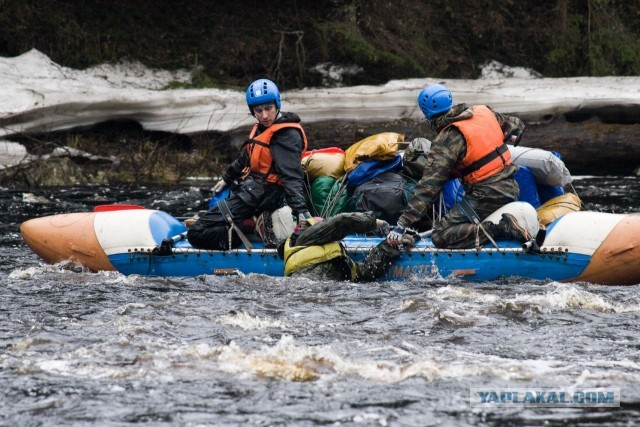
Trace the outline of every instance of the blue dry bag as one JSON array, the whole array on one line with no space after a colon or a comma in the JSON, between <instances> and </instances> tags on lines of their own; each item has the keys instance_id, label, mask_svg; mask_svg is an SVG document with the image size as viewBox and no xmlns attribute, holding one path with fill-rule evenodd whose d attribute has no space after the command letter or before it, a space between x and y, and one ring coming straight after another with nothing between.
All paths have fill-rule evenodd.
<instances>
[{"instance_id":1,"label":"blue dry bag","mask_svg":"<svg viewBox=\"0 0 640 427\"><path fill-rule=\"evenodd\" d=\"M396 154L393 159L387 160L379 160L365 161L360 164L347 175L346 182L348 188L352 189L365 183L377 176L387 172L398 172L402 170L402 155Z\"/></svg>"},{"instance_id":2,"label":"blue dry bag","mask_svg":"<svg viewBox=\"0 0 640 427\"><path fill-rule=\"evenodd\" d=\"M209 205L209 209L213 208L218 202L225 199L231 194L231 190L229 186L228 186L223 189L223 190L219 192L214 194L210 201Z\"/></svg>"}]
</instances>

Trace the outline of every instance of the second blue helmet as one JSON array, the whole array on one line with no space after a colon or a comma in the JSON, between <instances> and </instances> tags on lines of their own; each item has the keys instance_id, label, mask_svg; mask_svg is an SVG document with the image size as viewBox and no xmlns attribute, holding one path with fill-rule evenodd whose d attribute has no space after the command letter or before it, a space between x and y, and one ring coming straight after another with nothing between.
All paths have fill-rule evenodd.
<instances>
[{"instance_id":1,"label":"second blue helmet","mask_svg":"<svg viewBox=\"0 0 640 427\"><path fill-rule=\"evenodd\" d=\"M280 93L275 83L267 79L258 79L249 85L246 92L246 102L251 112L253 113L252 107L258 105L274 102L277 109L281 108Z\"/></svg>"},{"instance_id":2,"label":"second blue helmet","mask_svg":"<svg viewBox=\"0 0 640 427\"><path fill-rule=\"evenodd\" d=\"M449 111L453 105L453 102L451 92L444 86L440 84L433 84L425 87L420 93L418 97L418 104L422 112L427 119L427 120L431 120L433 117Z\"/></svg>"}]
</instances>

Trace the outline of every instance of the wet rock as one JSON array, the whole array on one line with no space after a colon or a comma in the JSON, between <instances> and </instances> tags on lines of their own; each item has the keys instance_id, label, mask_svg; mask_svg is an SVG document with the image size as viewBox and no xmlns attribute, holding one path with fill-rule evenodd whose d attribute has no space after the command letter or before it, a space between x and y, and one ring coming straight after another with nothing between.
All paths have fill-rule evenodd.
<instances>
[{"instance_id":1,"label":"wet rock","mask_svg":"<svg viewBox=\"0 0 640 427\"><path fill-rule=\"evenodd\" d=\"M32 193L23 193L22 198L23 203L34 204L46 205L51 204L51 201L41 196L36 195Z\"/></svg>"},{"instance_id":2,"label":"wet rock","mask_svg":"<svg viewBox=\"0 0 640 427\"><path fill-rule=\"evenodd\" d=\"M109 157L94 155L87 152L70 147L64 146L66 147L57 147L48 155L42 156L42 160L46 161L52 158L65 157L69 157L76 163L84 163L88 162L97 163L112 163L117 166L121 161L115 156L107 156Z\"/></svg>"},{"instance_id":3,"label":"wet rock","mask_svg":"<svg viewBox=\"0 0 640 427\"><path fill-rule=\"evenodd\" d=\"M70 147L56 147L51 153L40 156L28 154L26 149L22 144L5 141L5 143L0 145L0 183L29 187L71 185L102 184L108 184L108 174L101 168L105 165L110 167L119 165L120 161L116 156L98 156Z\"/></svg>"},{"instance_id":4,"label":"wet rock","mask_svg":"<svg viewBox=\"0 0 640 427\"><path fill-rule=\"evenodd\" d=\"M0 182L17 186L35 187L44 186L60 186L75 185L98 184L108 184L106 172L98 170L94 174L82 168L68 157L58 157L45 160L41 159L31 162L8 168L0 172Z\"/></svg>"}]
</instances>

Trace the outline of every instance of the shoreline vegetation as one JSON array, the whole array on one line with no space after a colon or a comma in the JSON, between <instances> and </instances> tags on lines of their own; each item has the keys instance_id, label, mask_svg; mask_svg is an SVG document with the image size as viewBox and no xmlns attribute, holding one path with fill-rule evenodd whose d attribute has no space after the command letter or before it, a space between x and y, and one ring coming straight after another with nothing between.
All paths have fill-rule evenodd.
<instances>
[{"instance_id":1,"label":"shoreline vegetation","mask_svg":"<svg viewBox=\"0 0 640 427\"><path fill-rule=\"evenodd\" d=\"M283 90L337 84L346 85L379 85L391 80L437 76L455 79L471 79L479 77L481 65L492 60L515 67L531 68L547 78L581 76L640 76L640 3L616 0L558 0L551 2L527 0L497 4L490 1L467 2L398 0L393 2L381 0L334 0L330 2L305 2L297 0L284 0L275 8L266 8L255 2L212 2L207 0L135 2L120 0L100 0L87 3L58 0L21 1L7 0L0 13L0 56L16 56L35 48L62 66L80 69L103 63L117 63L127 59L140 62L148 67L171 70L188 69L194 76L188 87L241 88L258 76L269 77ZM345 67L352 71L333 78L327 73L333 67Z\"/></svg>"}]
</instances>

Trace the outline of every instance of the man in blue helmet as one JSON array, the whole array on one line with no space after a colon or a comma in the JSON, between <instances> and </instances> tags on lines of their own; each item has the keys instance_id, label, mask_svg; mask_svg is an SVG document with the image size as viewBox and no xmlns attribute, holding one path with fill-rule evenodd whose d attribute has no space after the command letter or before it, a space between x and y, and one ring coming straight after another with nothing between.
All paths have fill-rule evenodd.
<instances>
[{"instance_id":1,"label":"man in blue helmet","mask_svg":"<svg viewBox=\"0 0 640 427\"><path fill-rule=\"evenodd\" d=\"M242 236L240 233L228 233L231 228L238 229L245 220L261 214L266 211L274 211L285 205L289 206L303 228L308 224L307 219L311 218L304 196L304 184L301 163L302 153L307 149L307 139L297 114L281 111L281 97L278 88L271 80L259 79L250 84L246 91L246 101L250 112L257 120L247 140L243 145L238 156L230 165L214 188L216 194L235 183L232 194L227 198L219 202L197 220L188 231L187 238L194 247L204 249L226 250L240 245Z\"/></svg>"},{"instance_id":2,"label":"man in blue helmet","mask_svg":"<svg viewBox=\"0 0 640 427\"><path fill-rule=\"evenodd\" d=\"M483 105L468 106L463 103L454 105L451 92L442 84L433 84L425 87L418 96L418 105L433 130L437 135L433 141L421 178L417 184L412 197L393 230L387 236L388 243L399 244L402 237L415 224L427 217L446 181L453 177L461 178L465 192L463 199L458 203L438 222L434 224L432 239L435 246L443 248L467 248L482 245L490 240L506 239L524 242L532 238L511 214L504 214L499 224L481 221L499 208L518 199L519 188L514 176L518 168L511 163L511 157L506 142L517 145L526 126L519 118L498 113Z\"/></svg>"}]
</instances>

